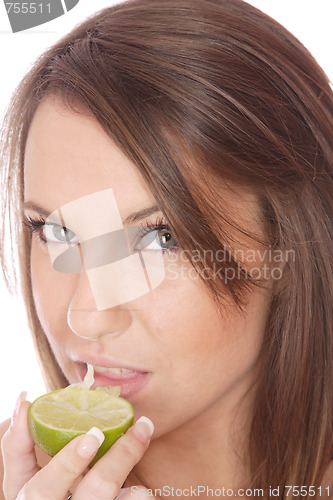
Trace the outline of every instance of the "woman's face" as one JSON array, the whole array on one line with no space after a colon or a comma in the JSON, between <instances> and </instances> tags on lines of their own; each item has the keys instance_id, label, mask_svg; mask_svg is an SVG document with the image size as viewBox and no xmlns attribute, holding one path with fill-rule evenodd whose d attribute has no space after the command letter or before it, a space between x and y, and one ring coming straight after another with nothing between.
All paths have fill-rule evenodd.
<instances>
[{"instance_id":1,"label":"woman's face","mask_svg":"<svg viewBox=\"0 0 333 500\"><path fill-rule=\"evenodd\" d=\"M164 229L150 229L161 223L162 213L153 213L136 222L135 226L144 226L155 235L150 256L157 259L162 255L165 269L165 279L150 292L129 300L108 301L107 288L102 291L104 306L100 306L96 298L103 279L108 281L110 293L116 295L122 284L122 276L127 280L131 274L130 268L123 269L118 282L110 284L111 276L108 271L99 273L97 281L91 286L91 276L84 267L81 273L58 271L52 265L47 245L39 237L51 239L51 248L63 244L57 241L65 234L55 223L42 226L46 213L50 213L78 199L96 201L81 207L78 227L68 227L67 237L75 239L85 227L85 219L90 225L96 213L96 228L100 224L98 212L99 194L111 187L122 222L139 211L156 205L154 198L143 182L136 167L113 143L97 123L91 118L62 107L55 99L47 98L40 105L35 115L29 132L25 157L25 215L35 221L31 252L31 272L34 301L39 319L59 365L70 383L78 382L85 376L87 362L95 365L95 385L120 385L124 396L133 403L136 416L147 415L156 425L156 435L160 435L184 424L204 422L217 412L229 412L240 400L253 381L254 369L262 341L270 296L269 290L255 289L249 294L248 303L242 314L231 302L219 312L204 283L196 277L190 264L180 257L182 252L176 249L172 234ZM253 199L239 201L235 198L235 207L244 220L257 211Z\"/></svg>"}]
</instances>

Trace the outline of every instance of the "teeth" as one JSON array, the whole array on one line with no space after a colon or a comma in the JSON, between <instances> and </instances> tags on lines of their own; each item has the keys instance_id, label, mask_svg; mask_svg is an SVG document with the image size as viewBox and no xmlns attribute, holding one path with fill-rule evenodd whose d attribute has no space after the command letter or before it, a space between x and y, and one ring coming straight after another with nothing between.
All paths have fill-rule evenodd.
<instances>
[{"instance_id":1,"label":"teeth","mask_svg":"<svg viewBox=\"0 0 333 500\"><path fill-rule=\"evenodd\" d=\"M116 374L122 374L134 372L131 370L123 368L109 368L98 366L94 366L95 372L99 372L101 373L106 372L110 372Z\"/></svg>"}]
</instances>

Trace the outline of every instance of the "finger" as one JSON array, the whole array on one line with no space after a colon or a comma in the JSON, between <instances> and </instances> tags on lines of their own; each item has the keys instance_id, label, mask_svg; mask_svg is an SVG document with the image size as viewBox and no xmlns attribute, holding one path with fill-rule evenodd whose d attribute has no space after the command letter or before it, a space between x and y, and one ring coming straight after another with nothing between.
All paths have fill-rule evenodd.
<instances>
[{"instance_id":1,"label":"finger","mask_svg":"<svg viewBox=\"0 0 333 500\"><path fill-rule=\"evenodd\" d=\"M68 497L66 495L75 481L85 470L95 455L105 438L103 433L94 426L87 434L78 436L67 444L61 451L56 454L54 458L29 481L23 488L23 498L36 500L48 498L54 500L62 500Z\"/></svg>"},{"instance_id":2,"label":"finger","mask_svg":"<svg viewBox=\"0 0 333 500\"><path fill-rule=\"evenodd\" d=\"M15 498L23 486L39 469L37 462L35 451L35 446L30 434L28 426L28 411L30 403L25 400L26 392L20 394L18 398L10 427L4 435L1 444L4 467L4 476L3 487L6 498L10 499Z\"/></svg>"},{"instance_id":3,"label":"finger","mask_svg":"<svg viewBox=\"0 0 333 500\"><path fill-rule=\"evenodd\" d=\"M129 429L93 467L77 487L73 496L73 500L97 500L109 500L116 497L131 470L140 460L148 447L154 428L153 424L147 417L141 417L134 426Z\"/></svg>"}]
</instances>

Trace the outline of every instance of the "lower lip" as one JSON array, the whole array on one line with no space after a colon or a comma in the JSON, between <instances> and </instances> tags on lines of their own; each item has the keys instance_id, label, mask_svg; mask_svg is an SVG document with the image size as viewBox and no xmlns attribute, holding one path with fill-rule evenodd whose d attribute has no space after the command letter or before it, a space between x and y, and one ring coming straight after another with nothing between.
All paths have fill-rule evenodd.
<instances>
[{"instance_id":1,"label":"lower lip","mask_svg":"<svg viewBox=\"0 0 333 500\"><path fill-rule=\"evenodd\" d=\"M99 386L104 387L116 386L120 386L121 390L121 397L128 399L136 394L142 390L146 386L150 379L152 373L146 372L137 372L121 374L116 374L109 372L98 372L94 371L94 383L92 387L94 389ZM86 365L80 365L80 374L82 381L87 371Z\"/></svg>"}]
</instances>

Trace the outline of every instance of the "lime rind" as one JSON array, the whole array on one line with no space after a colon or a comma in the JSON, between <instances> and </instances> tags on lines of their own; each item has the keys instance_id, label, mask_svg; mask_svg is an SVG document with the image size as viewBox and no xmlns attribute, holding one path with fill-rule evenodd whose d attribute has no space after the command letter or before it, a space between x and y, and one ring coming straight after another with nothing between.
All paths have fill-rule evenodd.
<instances>
[{"instance_id":1,"label":"lime rind","mask_svg":"<svg viewBox=\"0 0 333 500\"><path fill-rule=\"evenodd\" d=\"M133 423L134 419L133 407L129 401L114 395L118 393L118 388L114 391L109 391L102 387L91 391L79 385L73 385L65 389L61 389L37 398L29 408L29 426L31 434L36 444L49 455L53 456L75 437L86 432L93 426L97 427L105 434L105 439L90 465L91 467Z\"/></svg>"}]
</instances>

